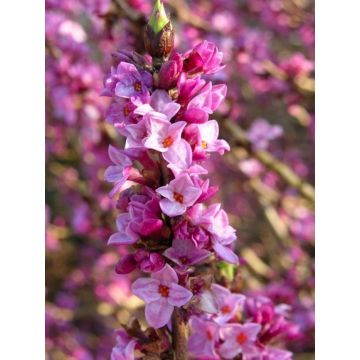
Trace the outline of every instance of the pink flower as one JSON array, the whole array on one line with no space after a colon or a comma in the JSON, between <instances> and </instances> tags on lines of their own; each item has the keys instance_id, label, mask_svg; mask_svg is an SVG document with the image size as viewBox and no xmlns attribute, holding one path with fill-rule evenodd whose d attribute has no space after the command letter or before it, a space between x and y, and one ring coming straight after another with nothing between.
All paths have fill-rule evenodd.
<instances>
[{"instance_id":1,"label":"pink flower","mask_svg":"<svg viewBox=\"0 0 360 360\"><path fill-rule=\"evenodd\" d=\"M194 146L194 159L201 160L205 158L207 152L217 152L222 155L223 155L225 151L229 151L230 147L228 143L224 140L218 140L219 131L219 127L217 121L211 120L201 124L190 124L185 130L185 139L189 141L190 144Z\"/></svg>"},{"instance_id":2,"label":"pink flower","mask_svg":"<svg viewBox=\"0 0 360 360\"><path fill-rule=\"evenodd\" d=\"M164 186L157 189L156 191L165 198L160 201L160 207L164 213L171 217L181 215L185 213L188 207L192 206L194 204L201 194L201 189L195 186L189 175L185 173L182 173L168 184Z\"/></svg>"},{"instance_id":3,"label":"pink flower","mask_svg":"<svg viewBox=\"0 0 360 360\"><path fill-rule=\"evenodd\" d=\"M175 177L184 172L188 173L190 175L194 175L207 174L207 170L201 166L197 164L193 164L193 155L191 147L186 140L180 139L176 146L170 147L168 151L162 155L163 157L168 163L167 167L171 169Z\"/></svg>"},{"instance_id":4,"label":"pink flower","mask_svg":"<svg viewBox=\"0 0 360 360\"><path fill-rule=\"evenodd\" d=\"M169 60L164 63L161 67L159 74L159 87L163 89L170 89L176 86L177 81L182 71L183 67L183 62L180 54L173 52L170 56Z\"/></svg>"},{"instance_id":5,"label":"pink flower","mask_svg":"<svg viewBox=\"0 0 360 360\"><path fill-rule=\"evenodd\" d=\"M109 166L106 170L104 176L107 181L115 184L113 189L110 193L112 197L122 186L126 182L130 175L132 167L132 161L121 151L110 145L108 150L110 159L112 160L115 165Z\"/></svg>"},{"instance_id":6,"label":"pink flower","mask_svg":"<svg viewBox=\"0 0 360 360\"><path fill-rule=\"evenodd\" d=\"M125 62L120 62L116 69L112 68L111 73L105 80L105 88L101 95L108 96L115 96L125 98L144 96L148 95L149 89L152 85L152 75L145 71L139 72L135 65Z\"/></svg>"},{"instance_id":7,"label":"pink flower","mask_svg":"<svg viewBox=\"0 0 360 360\"><path fill-rule=\"evenodd\" d=\"M116 331L116 339L117 343L115 347L113 349L111 355L111 360L135 360L134 351L137 344L136 340L128 335L124 330L120 329Z\"/></svg>"},{"instance_id":8,"label":"pink flower","mask_svg":"<svg viewBox=\"0 0 360 360\"><path fill-rule=\"evenodd\" d=\"M145 316L148 323L151 327L158 328L165 326L169 321L175 306L180 307L189 302L192 297L192 293L188 290L178 284L178 277L175 271L167 264L163 268L163 269L152 274L151 278L140 278L135 281L132 286L133 293L145 302Z\"/></svg>"},{"instance_id":9,"label":"pink flower","mask_svg":"<svg viewBox=\"0 0 360 360\"><path fill-rule=\"evenodd\" d=\"M126 213L119 215L116 220L116 223L118 231L109 237L108 244L110 245L114 244L115 245L130 245L136 243L139 239L139 235L134 232L131 227L131 218L130 214Z\"/></svg>"},{"instance_id":10,"label":"pink flower","mask_svg":"<svg viewBox=\"0 0 360 360\"><path fill-rule=\"evenodd\" d=\"M213 204L206 209L202 204L196 204L187 212L190 218L192 223L203 227L211 234L212 245L215 252L221 259L231 263L237 264L239 260L237 255L233 252L229 246L236 240L235 229L229 225L228 218L226 212L222 209L220 204Z\"/></svg>"},{"instance_id":11,"label":"pink flower","mask_svg":"<svg viewBox=\"0 0 360 360\"><path fill-rule=\"evenodd\" d=\"M145 147L151 149L156 150L160 152L166 152L171 147L177 145L181 138L182 131L186 125L186 123L182 121L179 121L172 124L167 120L162 119L149 114L144 117L147 130L147 135L143 141Z\"/></svg>"},{"instance_id":12,"label":"pink flower","mask_svg":"<svg viewBox=\"0 0 360 360\"><path fill-rule=\"evenodd\" d=\"M177 264L181 267L184 267L194 265L200 263L210 256L210 252L204 249L198 249L195 245L190 239L186 238L175 238L172 243L172 247L169 248L162 254Z\"/></svg>"},{"instance_id":13,"label":"pink flower","mask_svg":"<svg viewBox=\"0 0 360 360\"><path fill-rule=\"evenodd\" d=\"M197 317L192 317L190 320L191 335L188 342L188 348L190 353L198 360L220 360L220 358L217 354L215 350L215 346L219 339L219 325L211 321L203 320Z\"/></svg>"},{"instance_id":14,"label":"pink flower","mask_svg":"<svg viewBox=\"0 0 360 360\"><path fill-rule=\"evenodd\" d=\"M250 129L247 131L246 136L251 143L253 144L254 148L261 150L266 149L268 146L270 141L282 136L283 130L281 126L277 125L271 125L264 119L259 118L255 120Z\"/></svg>"},{"instance_id":15,"label":"pink flower","mask_svg":"<svg viewBox=\"0 0 360 360\"><path fill-rule=\"evenodd\" d=\"M247 347L251 346L255 342L257 335L261 329L260 325L252 323L248 323L243 325L237 324L230 324L222 327L220 331L222 339L225 341L219 346L219 352L224 359L233 359L239 354L246 352Z\"/></svg>"},{"instance_id":16,"label":"pink flower","mask_svg":"<svg viewBox=\"0 0 360 360\"><path fill-rule=\"evenodd\" d=\"M186 110L184 114L184 120L190 123L198 123L198 124L206 122L211 114L216 110L226 96L227 88L225 84L218 85L214 85L210 82L201 89L200 93L193 98L188 104Z\"/></svg>"},{"instance_id":17,"label":"pink flower","mask_svg":"<svg viewBox=\"0 0 360 360\"><path fill-rule=\"evenodd\" d=\"M185 54L184 67L184 71L192 75L199 73L212 74L224 68L221 64L223 57L223 53L218 51L218 48L212 43L205 40L201 43L196 46L191 52Z\"/></svg>"},{"instance_id":18,"label":"pink flower","mask_svg":"<svg viewBox=\"0 0 360 360\"><path fill-rule=\"evenodd\" d=\"M214 320L220 324L228 323L227 322L232 319L241 306L245 303L245 296L240 294L233 294L227 289L221 286L216 284L212 284L211 288L212 292L215 296L215 300L218 308L218 312Z\"/></svg>"},{"instance_id":19,"label":"pink flower","mask_svg":"<svg viewBox=\"0 0 360 360\"><path fill-rule=\"evenodd\" d=\"M165 259L159 254L155 252L151 253L142 249L140 249L135 253L134 258L140 269L144 272L155 272L160 270L164 267L165 263Z\"/></svg>"},{"instance_id":20,"label":"pink flower","mask_svg":"<svg viewBox=\"0 0 360 360\"><path fill-rule=\"evenodd\" d=\"M136 107L130 100L122 98L116 98L111 104L107 110L106 114L106 118L108 122L115 125L115 124L124 126L131 123L134 123L136 120L133 112Z\"/></svg>"},{"instance_id":21,"label":"pink flower","mask_svg":"<svg viewBox=\"0 0 360 360\"><path fill-rule=\"evenodd\" d=\"M135 114L141 115L143 116L148 113L158 118L162 118L169 121L176 115L180 108L180 104L173 102L168 94L165 90L155 90L151 96L149 100L148 98L149 103L143 103L140 99L132 100L136 107Z\"/></svg>"}]
</instances>

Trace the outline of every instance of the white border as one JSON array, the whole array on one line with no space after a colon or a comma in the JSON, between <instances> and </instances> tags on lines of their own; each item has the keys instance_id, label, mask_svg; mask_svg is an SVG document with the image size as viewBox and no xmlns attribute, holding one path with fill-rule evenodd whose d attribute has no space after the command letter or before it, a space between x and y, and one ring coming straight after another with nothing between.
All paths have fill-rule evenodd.
<instances>
[{"instance_id":1,"label":"white border","mask_svg":"<svg viewBox=\"0 0 360 360\"><path fill-rule=\"evenodd\" d=\"M1 323L0 330L0 359L43 359L45 354L44 325L44 264L44 166L45 162L44 149L44 123L45 119L44 104L44 1L0 1L0 105L1 113L0 147L1 165L0 204L1 244L0 275L1 279L0 314Z\"/></svg>"},{"instance_id":2,"label":"white border","mask_svg":"<svg viewBox=\"0 0 360 360\"><path fill-rule=\"evenodd\" d=\"M350 360L359 358L360 292L359 288L360 262L360 213L359 209L360 197L360 125L360 93L359 89L360 79L359 75L360 69L360 9L359 2L348 0L342 2L320 0L316 2L316 177L316 352L316 360L326 360L339 359Z\"/></svg>"}]
</instances>

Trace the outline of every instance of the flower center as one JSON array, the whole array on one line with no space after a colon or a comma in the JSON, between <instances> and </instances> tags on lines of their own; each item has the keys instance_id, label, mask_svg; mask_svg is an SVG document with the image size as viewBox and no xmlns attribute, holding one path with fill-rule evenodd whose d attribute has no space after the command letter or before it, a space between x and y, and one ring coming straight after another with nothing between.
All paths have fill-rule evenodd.
<instances>
[{"instance_id":1,"label":"flower center","mask_svg":"<svg viewBox=\"0 0 360 360\"><path fill-rule=\"evenodd\" d=\"M161 295L161 296L166 298L169 297L169 287L163 285L159 285L159 286L158 290Z\"/></svg>"},{"instance_id":2,"label":"flower center","mask_svg":"<svg viewBox=\"0 0 360 360\"><path fill-rule=\"evenodd\" d=\"M176 192L175 191L173 195L175 200L176 201L182 204L183 202L183 195Z\"/></svg>"},{"instance_id":3,"label":"flower center","mask_svg":"<svg viewBox=\"0 0 360 360\"><path fill-rule=\"evenodd\" d=\"M207 329L206 334L208 340L212 340L213 338L212 332L209 330L208 331Z\"/></svg>"},{"instance_id":4,"label":"flower center","mask_svg":"<svg viewBox=\"0 0 360 360\"><path fill-rule=\"evenodd\" d=\"M188 257L184 256L183 256L179 258L180 262L185 265L186 264L190 263L189 262L189 261Z\"/></svg>"},{"instance_id":5,"label":"flower center","mask_svg":"<svg viewBox=\"0 0 360 360\"><path fill-rule=\"evenodd\" d=\"M170 147L173 143L174 142L171 136L167 136L163 141L163 146L166 148Z\"/></svg>"},{"instance_id":6,"label":"flower center","mask_svg":"<svg viewBox=\"0 0 360 360\"><path fill-rule=\"evenodd\" d=\"M224 314L227 314L231 312L231 309L229 305L225 305L221 308L221 312Z\"/></svg>"},{"instance_id":7,"label":"flower center","mask_svg":"<svg viewBox=\"0 0 360 360\"><path fill-rule=\"evenodd\" d=\"M239 344L242 345L246 342L248 338L246 334L242 332L240 333L239 334L236 339Z\"/></svg>"},{"instance_id":8,"label":"flower center","mask_svg":"<svg viewBox=\"0 0 360 360\"><path fill-rule=\"evenodd\" d=\"M207 149L207 142L203 140L201 142L201 146L203 149Z\"/></svg>"},{"instance_id":9,"label":"flower center","mask_svg":"<svg viewBox=\"0 0 360 360\"><path fill-rule=\"evenodd\" d=\"M123 109L123 113L126 118L130 113L131 111L127 105L125 105Z\"/></svg>"},{"instance_id":10,"label":"flower center","mask_svg":"<svg viewBox=\"0 0 360 360\"><path fill-rule=\"evenodd\" d=\"M143 89L142 88L141 82L137 81L134 83L134 87L135 91L139 92Z\"/></svg>"}]
</instances>

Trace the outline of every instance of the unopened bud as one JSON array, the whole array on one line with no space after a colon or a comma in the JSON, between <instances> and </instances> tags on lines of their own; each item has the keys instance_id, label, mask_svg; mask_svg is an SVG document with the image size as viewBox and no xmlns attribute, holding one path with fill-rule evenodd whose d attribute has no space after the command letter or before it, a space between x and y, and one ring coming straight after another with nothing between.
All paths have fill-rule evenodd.
<instances>
[{"instance_id":1,"label":"unopened bud","mask_svg":"<svg viewBox=\"0 0 360 360\"><path fill-rule=\"evenodd\" d=\"M168 57L172 50L174 46L174 33L172 25L170 20L167 16L163 5L160 0L156 0L153 11L151 15L150 19L146 27L145 32L144 40L146 49L151 56L155 59L155 66L159 65L156 60L159 59L159 63Z\"/></svg>"}]
</instances>

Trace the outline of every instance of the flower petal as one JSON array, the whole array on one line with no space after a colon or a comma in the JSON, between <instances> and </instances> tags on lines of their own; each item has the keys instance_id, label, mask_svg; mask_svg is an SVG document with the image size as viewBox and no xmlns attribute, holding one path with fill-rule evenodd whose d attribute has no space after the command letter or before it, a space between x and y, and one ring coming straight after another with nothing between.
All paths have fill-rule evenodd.
<instances>
[{"instance_id":1,"label":"flower petal","mask_svg":"<svg viewBox=\"0 0 360 360\"><path fill-rule=\"evenodd\" d=\"M172 283L170 287L170 295L168 299L168 302L172 305L179 307L182 306L188 302L189 302L193 295L190 291L183 287L177 284Z\"/></svg>"},{"instance_id":2,"label":"flower petal","mask_svg":"<svg viewBox=\"0 0 360 360\"><path fill-rule=\"evenodd\" d=\"M159 292L159 286L160 284L158 280L149 278L138 278L132 285L132 292L147 303L155 301L160 299L161 298L161 294Z\"/></svg>"},{"instance_id":3,"label":"flower petal","mask_svg":"<svg viewBox=\"0 0 360 360\"><path fill-rule=\"evenodd\" d=\"M145 310L145 316L147 321L150 326L156 329L165 326L169 321L173 312L174 306L169 304L166 298L161 298L160 300L152 302L146 305Z\"/></svg>"}]
</instances>

